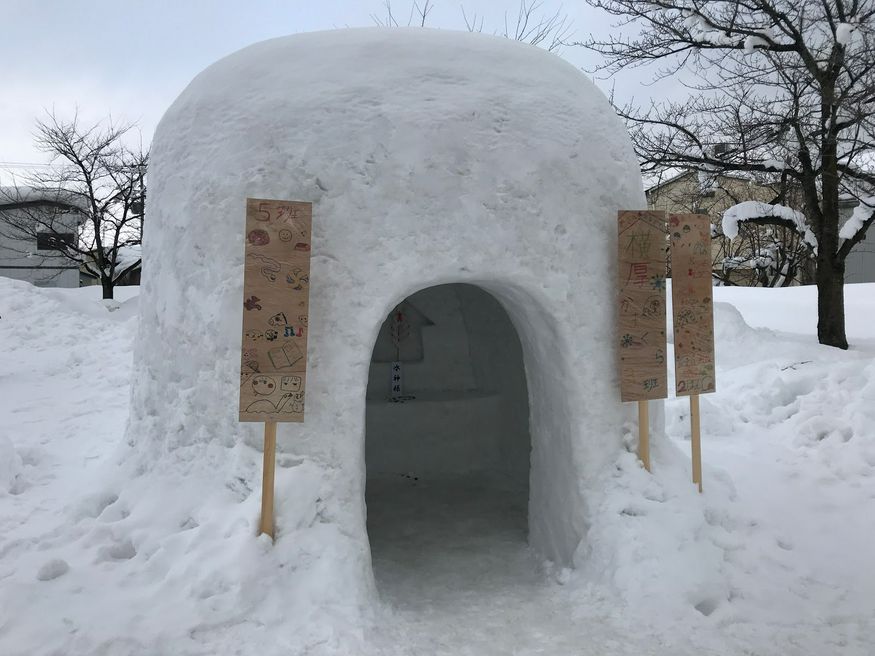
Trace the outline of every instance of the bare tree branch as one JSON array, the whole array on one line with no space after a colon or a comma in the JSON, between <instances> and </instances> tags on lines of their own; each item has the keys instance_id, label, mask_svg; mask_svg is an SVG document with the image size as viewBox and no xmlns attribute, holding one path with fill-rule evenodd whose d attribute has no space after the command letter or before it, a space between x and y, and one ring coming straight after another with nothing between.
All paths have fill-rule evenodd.
<instances>
[{"instance_id":1,"label":"bare tree branch","mask_svg":"<svg viewBox=\"0 0 875 656\"><path fill-rule=\"evenodd\" d=\"M124 141L132 126L104 122L84 126L76 115L67 122L50 113L36 124L35 140L38 147L52 156L52 168L29 175L24 186L5 190L0 196L0 228L6 236L28 243L51 236L55 254L83 267L101 281L105 298L112 298L113 287L121 275L139 266L139 259L121 262L131 247L138 246L141 240L145 190L145 175L149 153L141 148L135 150L124 145ZM78 225L71 228L70 215L78 216ZM72 229L76 238L67 239Z\"/></svg>"},{"instance_id":2,"label":"bare tree branch","mask_svg":"<svg viewBox=\"0 0 875 656\"><path fill-rule=\"evenodd\" d=\"M678 75L691 92L686 100L627 104L616 109L626 122L645 172L655 174L664 170L690 169L712 175L743 175L779 186L781 193L801 196L801 208L818 243L816 273L819 301L818 335L821 342L846 349L842 293L845 261L852 248L862 240L872 220L860 223L857 232L844 240L839 234L841 196L850 195L859 199L875 195L875 0L601 0L586 1L618 18L617 31L574 42L603 56L603 63L594 70L610 75L625 69L653 65L656 79ZM751 224L782 225L773 217L751 218Z\"/></svg>"}]
</instances>

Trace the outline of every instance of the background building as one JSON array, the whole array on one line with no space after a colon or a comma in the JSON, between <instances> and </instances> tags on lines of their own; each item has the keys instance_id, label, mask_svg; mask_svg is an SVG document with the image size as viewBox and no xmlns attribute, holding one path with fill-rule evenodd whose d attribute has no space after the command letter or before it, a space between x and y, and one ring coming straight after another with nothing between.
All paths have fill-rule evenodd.
<instances>
[{"instance_id":1,"label":"background building","mask_svg":"<svg viewBox=\"0 0 875 656\"><path fill-rule=\"evenodd\" d=\"M777 184L762 183L747 178L725 175L704 175L694 171L686 171L651 186L646 192L649 208L674 213L700 213L709 216L712 226L712 269L715 280L719 284L757 286L786 286L796 284L807 284L813 281L813 265L809 249L794 230L773 226L739 225L739 235L731 241L722 234L721 223L723 211L742 201L776 202L780 190ZM801 210L801 200L791 198L782 203Z\"/></svg>"},{"instance_id":2,"label":"background building","mask_svg":"<svg viewBox=\"0 0 875 656\"><path fill-rule=\"evenodd\" d=\"M82 202L70 195L56 190L21 187L0 188L0 275L29 282L37 286L50 287L79 287L79 265L57 251L64 244L74 244L78 239L82 213L77 203Z\"/></svg>"},{"instance_id":3,"label":"background building","mask_svg":"<svg viewBox=\"0 0 875 656\"><path fill-rule=\"evenodd\" d=\"M875 229L870 228L865 239L854 248L846 259L845 282L850 283L875 282ZM850 217L858 203L856 198L850 197L841 199L840 210L842 222Z\"/></svg>"}]
</instances>

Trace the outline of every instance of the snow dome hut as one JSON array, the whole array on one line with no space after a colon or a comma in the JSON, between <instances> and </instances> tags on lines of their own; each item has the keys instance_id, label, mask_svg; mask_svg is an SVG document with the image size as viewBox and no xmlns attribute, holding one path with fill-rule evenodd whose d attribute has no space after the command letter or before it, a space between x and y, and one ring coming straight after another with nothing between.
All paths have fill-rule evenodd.
<instances>
[{"instance_id":1,"label":"snow dome hut","mask_svg":"<svg viewBox=\"0 0 875 656\"><path fill-rule=\"evenodd\" d=\"M587 531L597 512L602 484L623 446L624 423L635 418L620 402L615 349L616 210L646 207L639 168L627 133L602 93L574 66L536 47L486 35L430 30L373 28L293 35L252 45L213 64L195 78L164 115L154 139L145 234L140 329L128 439L144 472L156 466L183 479L200 475L220 490L255 499L249 513L256 533L262 426L238 423L245 209L247 196L312 202L313 226L305 423L278 425L277 552L330 531L348 547L312 551L309 557L326 559L365 580L371 577L371 539L393 517L438 517L424 506L395 508L412 494L425 504L436 489L449 514L464 514L479 493L495 488L519 513L520 535L539 555L562 565L573 565L586 556ZM404 398L391 398L389 367L394 360L404 363ZM405 316L404 344L392 339L393 311ZM652 403L652 432L660 432L660 404ZM488 508L471 523L488 523Z\"/></svg>"}]
</instances>

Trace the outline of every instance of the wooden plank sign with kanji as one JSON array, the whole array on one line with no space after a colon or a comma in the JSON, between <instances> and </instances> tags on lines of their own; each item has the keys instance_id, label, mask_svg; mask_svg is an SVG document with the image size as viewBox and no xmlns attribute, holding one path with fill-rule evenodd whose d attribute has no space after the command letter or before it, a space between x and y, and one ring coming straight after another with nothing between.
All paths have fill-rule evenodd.
<instances>
[{"instance_id":1,"label":"wooden plank sign with kanji","mask_svg":"<svg viewBox=\"0 0 875 656\"><path fill-rule=\"evenodd\" d=\"M666 352L666 240L665 213L660 211L619 211L618 216L618 236L619 330L617 336L619 353L621 398L624 402L666 398L668 391Z\"/></svg>"}]
</instances>

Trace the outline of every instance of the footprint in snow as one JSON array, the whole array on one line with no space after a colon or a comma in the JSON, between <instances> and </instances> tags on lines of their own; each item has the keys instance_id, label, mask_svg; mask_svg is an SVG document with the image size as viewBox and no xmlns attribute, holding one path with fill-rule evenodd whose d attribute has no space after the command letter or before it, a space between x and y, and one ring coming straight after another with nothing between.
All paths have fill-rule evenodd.
<instances>
[{"instance_id":1,"label":"footprint in snow","mask_svg":"<svg viewBox=\"0 0 875 656\"><path fill-rule=\"evenodd\" d=\"M55 579L63 575L69 570L69 566L67 562L61 559L53 559L44 564L37 572L37 579L41 581L47 581Z\"/></svg>"}]
</instances>

